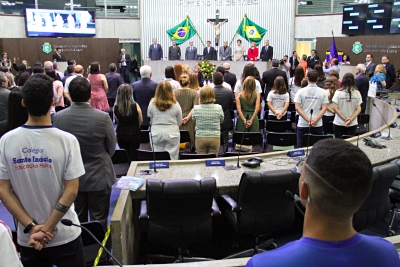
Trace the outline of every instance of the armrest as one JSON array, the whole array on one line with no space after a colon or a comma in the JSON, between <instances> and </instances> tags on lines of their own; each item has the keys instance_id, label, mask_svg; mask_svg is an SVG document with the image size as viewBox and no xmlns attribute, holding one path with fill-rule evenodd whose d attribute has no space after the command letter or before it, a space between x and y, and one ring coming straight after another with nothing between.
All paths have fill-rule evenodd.
<instances>
[{"instance_id":1,"label":"armrest","mask_svg":"<svg viewBox=\"0 0 400 267\"><path fill-rule=\"evenodd\" d=\"M400 180L400 175L398 175L394 178L397 180Z\"/></svg>"},{"instance_id":2,"label":"armrest","mask_svg":"<svg viewBox=\"0 0 400 267\"><path fill-rule=\"evenodd\" d=\"M215 199L213 197L212 208L212 214L210 214L214 217L215 216L220 216L221 214L221 212L219 208Z\"/></svg>"},{"instance_id":3,"label":"armrest","mask_svg":"<svg viewBox=\"0 0 400 267\"><path fill-rule=\"evenodd\" d=\"M240 210L240 208L236 202L228 195L222 195L221 197L231 208L233 212L241 211Z\"/></svg>"},{"instance_id":4,"label":"armrest","mask_svg":"<svg viewBox=\"0 0 400 267\"><path fill-rule=\"evenodd\" d=\"M140 203L139 220L147 220L149 216L148 215L147 208L147 204L146 200L142 200Z\"/></svg>"}]
</instances>

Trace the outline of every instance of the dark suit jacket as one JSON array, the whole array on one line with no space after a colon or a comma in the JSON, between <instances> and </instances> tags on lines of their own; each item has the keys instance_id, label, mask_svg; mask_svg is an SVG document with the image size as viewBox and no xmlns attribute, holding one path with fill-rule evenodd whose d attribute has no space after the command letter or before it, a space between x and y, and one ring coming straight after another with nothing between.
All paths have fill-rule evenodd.
<instances>
[{"instance_id":1,"label":"dark suit jacket","mask_svg":"<svg viewBox=\"0 0 400 267\"><path fill-rule=\"evenodd\" d=\"M154 44L151 44L149 48L149 50L148 57L152 60L161 60L163 57L163 51L161 45L159 44L156 45L156 48L154 48Z\"/></svg>"},{"instance_id":2,"label":"dark suit jacket","mask_svg":"<svg viewBox=\"0 0 400 267\"><path fill-rule=\"evenodd\" d=\"M307 67L310 68L311 68L311 64L315 61L314 60L315 55L314 57L310 56L308 56L307 61Z\"/></svg>"},{"instance_id":3,"label":"dark suit jacket","mask_svg":"<svg viewBox=\"0 0 400 267\"><path fill-rule=\"evenodd\" d=\"M230 85L232 89L232 91L234 90L237 80L237 78L235 74L228 72L230 71L225 71L224 77L224 81Z\"/></svg>"},{"instance_id":4,"label":"dark suit jacket","mask_svg":"<svg viewBox=\"0 0 400 267\"><path fill-rule=\"evenodd\" d=\"M138 63L136 59L135 59L131 61L129 71L132 73L138 72L139 71L138 67Z\"/></svg>"},{"instance_id":5,"label":"dark suit jacket","mask_svg":"<svg viewBox=\"0 0 400 267\"><path fill-rule=\"evenodd\" d=\"M122 77L119 73L115 72L110 72L105 74L107 81L108 85L107 98L115 99L116 98L117 90L120 85L124 83Z\"/></svg>"},{"instance_id":6,"label":"dark suit jacket","mask_svg":"<svg viewBox=\"0 0 400 267\"><path fill-rule=\"evenodd\" d=\"M174 50L173 46L170 46L169 49L168 56L168 60L180 60L181 56L181 51L179 46L176 46Z\"/></svg>"},{"instance_id":7,"label":"dark suit jacket","mask_svg":"<svg viewBox=\"0 0 400 267\"><path fill-rule=\"evenodd\" d=\"M197 48L193 46L192 51L190 51L190 46L186 48L185 56L185 60L197 60Z\"/></svg>"},{"instance_id":8,"label":"dark suit jacket","mask_svg":"<svg viewBox=\"0 0 400 267\"><path fill-rule=\"evenodd\" d=\"M66 61L65 57L62 53L60 57L57 53L54 53L53 56L53 61L56 60L56 62L66 62Z\"/></svg>"},{"instance_id":9,"label":"dark suit jacket","mask_svg":"<svg viewBox=\"0 0 400 267\"><path fill-rule=\"evenodd\" d=\"M268 50L265 50L266 48L264 45L261 50L260 57L262 61L268 61L273 59L273 48L272 46L268 46Z\"/></svg>"},{"instance_id":10,"label":"dark suit jacket","mask_svg":"<svg viewBox=\"0 0 400 267\"><path fill-rule=\"evenodd\" d=\"M356 87L359 91L361 95L362 99L362 102L361 107L362 111L365 111L366 107L366 101L369 88L369 81L368 77L364 74L361 74L357 76L355 81L356 85Z\"/></svg>"},{"instance_id":11,"label":"dark suit jacket","mask_svg":"<svg viewBox=\"0 0 400 267\"><path fill-rule=\"evenodd\" d=\"M8 107L8 99L10 92L11 91L6 88L4 88L0 87L0 122L3 121L7 119Z\"/></svg>"},{"instance_id":12,"label":"dark suit jacket","mask_svg":"<svg viewBox=\"0 0 400 267\"><path fill-rule=\"evenodd\" d=\"M126 65L125 67L129 68L130 62L131 64L131 59L129 54L125 54L125 61ZM120 54L119 57L119 63L121 64L120 67L124 67L122 65L121 59L122 61L122 54Z\"/></svg>"},{"instance_id":13,"label":"dark suit jacket","mask_svg":"<svg viewBox=\"0 0 400 267\"><path fill-rule=\"evenodd\" d=\"M208 47L205 47L203 51L203 55L204 59L210 60L214 60L215 58L215 49L212 47L210 47L210 52L208 52Z\"/></svg>"},{"instance_id":14,"label":"dark suit jacket","mask_svg":"<svg viewBox=\"0 0 400 267\"><path fill-rule=\"evenodd\" d=\"M264 72L262 76L262 81L264 82L265 86L265 90L264 97L266 98L269 92L273 87L275 79L279 76L281 76L283 77L287 88L288 88L288 81L287 77L286 72L282 71L277 68L273 68L269 70Z\"/></svg>"},{"instance_id":15,"label":"dark suit jacket","mask_svg":"<svg viewBox=\"0 0 400 267\"><path fill-rule=\"evenodd\" d=\"M390 63L386 63L388 64L385 64L386 72L386 89L387 89L391 88L395 81L395 77L396 77L394 65Z\"/></svg>"},{"instance_id":16,"label":"dark suit jacket","mask_svg":"<svg viewBox=\"0 0 400 267\"><path fill-rule=\"evenodd\" d=\"M74 135L79 141L82 158L85 170L85 174L79 178L79 191L96 191L105 190L111 187L116 181L114 169L111 157L114 153L116 145L116 138L113 125L109 115L104 112L91 107L89 103L75 102L68 108L56 113L54 117L54 126L58 128Z\"/></svg>"},{"instance_id":17,"label":"dark suit jacket","mask_svg":"<svg viewBox=\"0 0 400 267\"><path fill-rule=\"evenodd\" d=\"M374 74L376 66L377 65L372 62L370 62L370 63L367 67L367 62L365 63L366 69L366 76L367 74L368 78L371 78Z\"/></svg>"},{"instance_id":18,"label":"dark suit jacket","mask_svg":"<svg viewBox=\"0 0 400 267\"><path fill-rule=\"evenodd\" d=\"M314 69L316 65L320 65L323 66L323 63L319 60L317 61L310 62L312 63L309 65L308 66L313 69Z\"/></svg>"},{"instance_id":19,"label":"dark suit jacket","mask_svg":"<svg viewBox=\"0 0 400 267\"><path fill-rule=\"evenodd\" d=\"M215 104L219 104L222 108L224 113L224 121L221 125L221 130L229 130L233 129L233 125L232 121L231 112L233 109L233 97L232 90L229 89L220 85L215 85L213 89L215 93L215 97L216 101Z\"/></svg>"},{"instance_id":20,"label":"dark suit jacket","mask_svg":"<svg viewBox=\"0 0 400 267\"><path fill-rule=\"evenodd\" d=\"M291 69L292 69L294 65L295 69L299 64L298 56L297 58L296 58L294 62L293 61L293 56L289 58L289 62L291 65Z\"/></svg>"},{"instance_id":21,"label":"dark suit jacket","mask_svg":"<svg viewBox=\"0 0 400 267\"><path fill-rule=\"evenodd\" d=\"M143 119L142 127L143 126L148 126L149 124L147 117L147 112L150 101L155 95L156 87L159 84L149 79L151 78L142 78L142 80L135 82L132 84L133 92L133 96L134 100L138 103L142 111Z\"/></svg>"}]
</instances>

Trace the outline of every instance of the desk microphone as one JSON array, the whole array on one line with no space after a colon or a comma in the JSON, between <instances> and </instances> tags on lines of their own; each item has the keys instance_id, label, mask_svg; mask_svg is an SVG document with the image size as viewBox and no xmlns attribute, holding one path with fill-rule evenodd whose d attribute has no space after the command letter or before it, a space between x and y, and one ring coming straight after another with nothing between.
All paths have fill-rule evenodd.
<instances>
[{"instance_id":1,"label":"desk microphone","mask_svg":"<svg viewBox=\"0 0 400 267\"><path fill-rule=\"evenodd\" d=\"M311 132L311 125L309 125L309 130L308 135L307 144L306 157L305 155L306 159L308 157L309 147L310 138ZM313 109L311 109L310 112L310 122L312 121Z\"/></svg>"},{"instance_id":2,"label":"desk microphone","mask_svg":"<svg viewBox=\"0 0 400 267\"><path fill-rule=\"evenodd\" d=\"M149 122L150 126L150 131L151 145L153 156L154 166L153 173L158 173L156 169L156 158L154 149L154 145L152 137L152 125L151 118L148 116L147 118Z\"/></svg>"},{"instance_id":3,"label":"desk microphone","mask_svg":"<svg viewBox=\"0 0 400 267\"><path fill-rule=\"evenodd\" d=\"M106 252L118 265L122 267L122 265L111 253L105 246L103 246L101 242L85 227L80 225L74 224L71 220L67 219L62 219L61 222L63 225L68 226L72 226L79 227L87 232L93 239L94 240L103 248Z\"/></svg>"},{"instance_id":4,"label":"desk microphone","mask_svg":"<svg viewBox=\"0 0 400 267\"><path fill-rule=\"evenodd\" d=\"M287 190L286 192L286 196L289 201L293 202L297 210L304 216L305 216L305 215L302 209L300 208L295 200L293 193L291 191Z\"/></svg>"},{"instance_id":5,"label":"desk microphone","mask_svg":"<svg viewBox=\"0 0 400 267\"><path fill-rule=\"evenodd\" d=\"M242 147L246 130L245 130L242 135L242 137L240 147L238 154L237 163L237 168L241 168L241 166L239 164L239 160L240 154ZM247 114L246 117L246 123L248 119L249 121L249 114Z\"/></svg>"},{"instance_id":6,"label":"desk microphone","mask_svg":"<svg viewBox=\"0 0 400 267\"><path fill-rule=\"evenodd\" d=\"M378 108L374 102L373 105L377 110L381 116L388 128L388 136L386 137L382 137L382 139L388 140L392 140L392 138L390 134L390 127L384 117L381 112Z\"/></svg>"}]
</instances>

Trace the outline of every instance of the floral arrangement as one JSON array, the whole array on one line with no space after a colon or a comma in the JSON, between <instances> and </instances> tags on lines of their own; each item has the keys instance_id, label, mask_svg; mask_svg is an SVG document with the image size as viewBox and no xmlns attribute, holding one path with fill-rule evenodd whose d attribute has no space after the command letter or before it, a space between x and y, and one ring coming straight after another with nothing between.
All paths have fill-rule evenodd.
<instances>
[{"instance_id":1,"label":"floral arrangement","mask_svg":"<svg viewBox=\"0 0 400 267\"><path fill-rule=\"evenodd\" d=\"M211 81L213 73L215 72L216 68L213 64L214 63L207 61L209 60L205 60L197 63L198 67L199 65L199 70L203 75L205 79L210 79Z\"/></svg>"}]
</instances>

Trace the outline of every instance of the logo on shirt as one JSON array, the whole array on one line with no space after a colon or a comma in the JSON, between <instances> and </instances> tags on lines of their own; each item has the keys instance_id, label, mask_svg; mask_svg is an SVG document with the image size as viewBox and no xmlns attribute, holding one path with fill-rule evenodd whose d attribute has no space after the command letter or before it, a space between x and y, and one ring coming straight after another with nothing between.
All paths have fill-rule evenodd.
<instances>
[{"instance_id":1,"label":"logo on shirt","mask_svg":"<svg viewBox=\"0 0 400 267\"><path fill-rule=\"evenodd\" d=\"M40 148L25 148L27 147L21 149L22 153L27 154L31 154L18 158L14 157L12 160L16 170L32 169L43 168L41 169L47 168L51 169L52 168L52 164L51 164L53 160L51 158L40 155L38 154L43 154L44 150ZM34 154L36 155L31 155Z\"/></svg>"}]
</instances>

